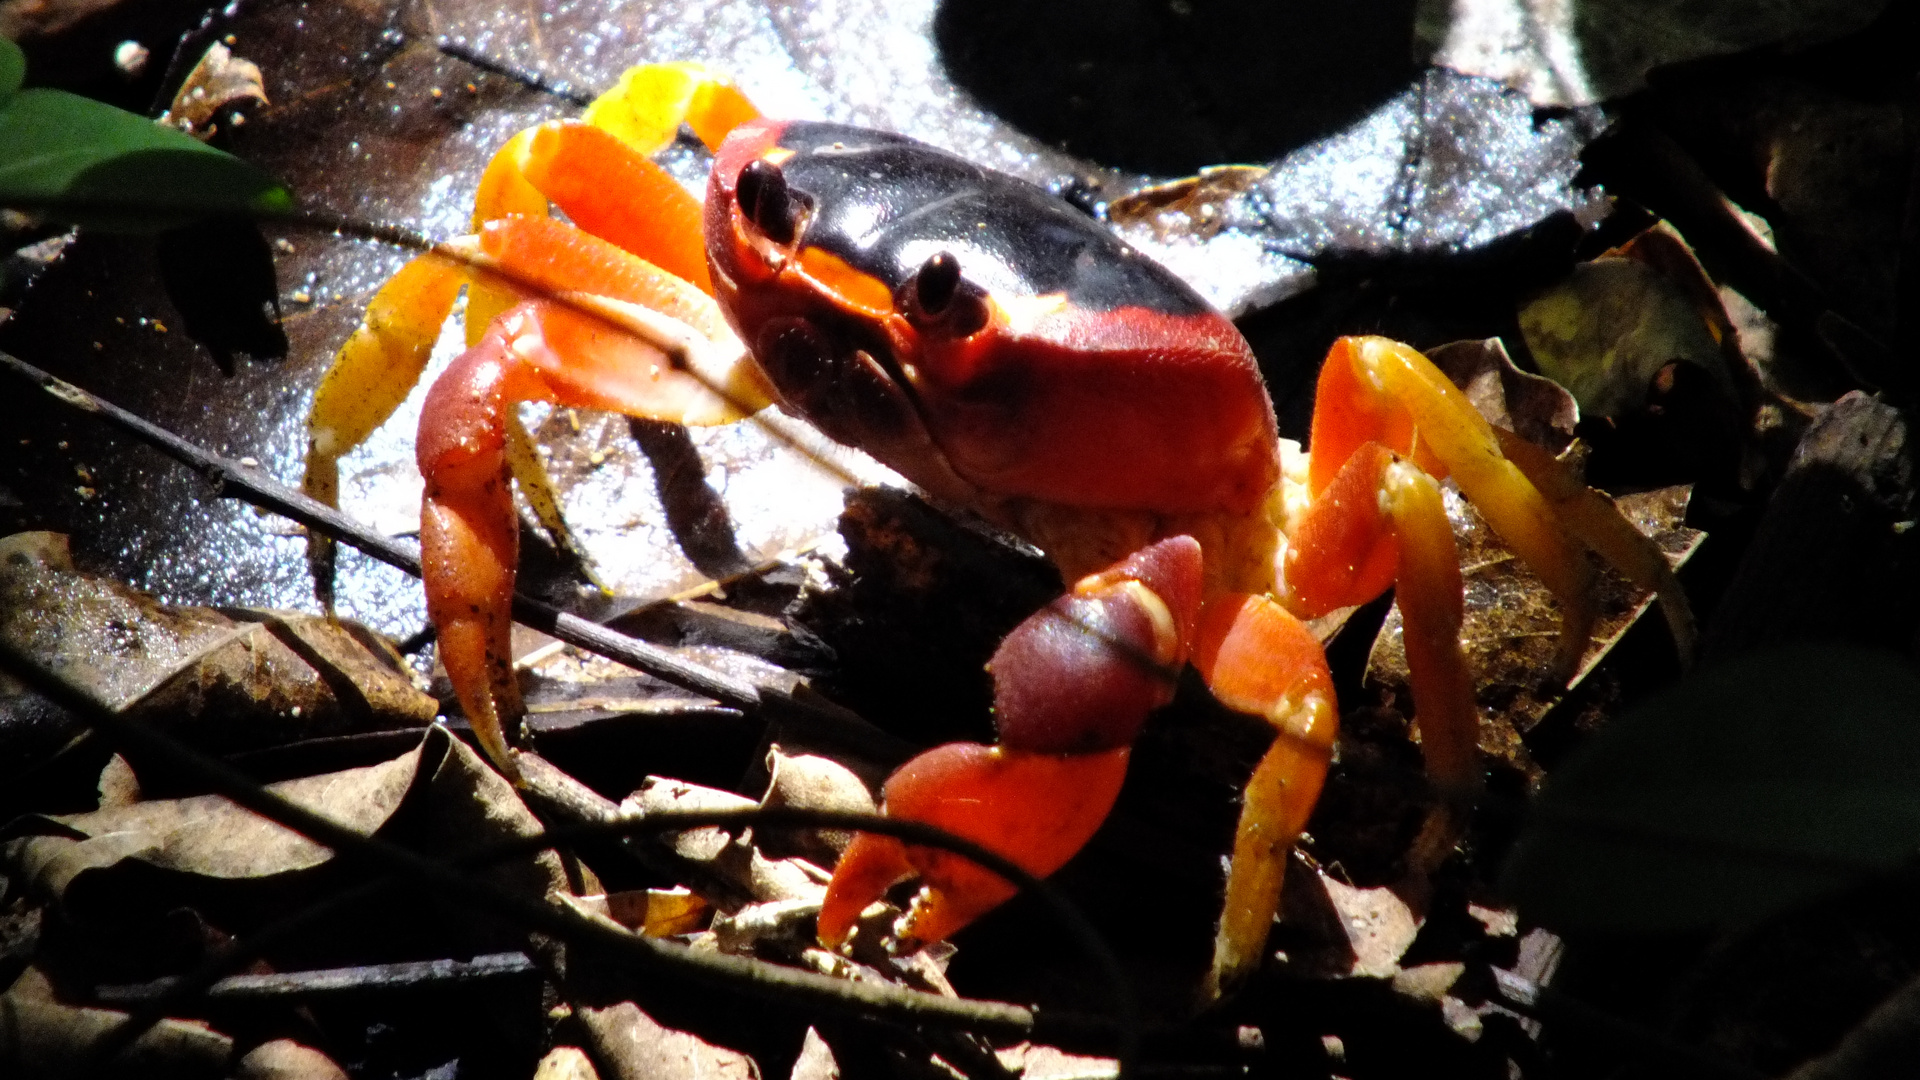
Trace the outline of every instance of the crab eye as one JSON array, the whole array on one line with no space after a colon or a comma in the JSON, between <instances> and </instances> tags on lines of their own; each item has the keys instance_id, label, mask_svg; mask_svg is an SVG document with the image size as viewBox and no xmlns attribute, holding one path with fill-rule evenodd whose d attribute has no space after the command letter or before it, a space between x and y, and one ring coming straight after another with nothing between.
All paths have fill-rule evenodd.
<instances>
[{"instance_id":1,"label":"crab eye","mask_svg":"<svg viewBox=\"0 0 1920 1080\"><path fill-rule=\"evenodd\" d=\"M940 252L929 257L915 273L909 284L909 314L916 322L928 327L937 326L954 337L967 337L984 327L989 315L985 298L978 288L964 281L958 259L949 252Z\"/></svg>"},{"instance_id":2,"label":"crab eye","mask_svg":"<svg viewBox=\"0 0 1920 1080\"><path fill-rule=\"evenodd\" d=\"M742 213L770 239L779 244L791 244L796 237L798 224L804 207L802 202L789 188L780 167L764 159L756 159L743 168L737 180L736 195Z\"/></svg>"},{"instance_id":3,"label":"crab eye","mask_svg":"<svg viewBox=\"0 0 1920 1080\"><path fill-rule=\"evenodd\" d=\"M958 260L948 252L940 252L931 256L915 275L914 287L920 310L930 316L940 316L955 298L961 278Z\"/></svg>"}]
</instances>

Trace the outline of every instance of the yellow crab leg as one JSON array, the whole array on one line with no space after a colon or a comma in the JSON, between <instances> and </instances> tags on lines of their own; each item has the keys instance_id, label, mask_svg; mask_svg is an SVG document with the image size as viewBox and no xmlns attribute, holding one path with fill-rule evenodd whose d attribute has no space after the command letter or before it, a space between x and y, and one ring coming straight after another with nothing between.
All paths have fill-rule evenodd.
<instances>
[{"instance_id":1,"label":"yellow crab leg","mask_svg":"<svg viewBox=\"0 0 1920 1080\"><path fill-rule=\"evenodd\" d=\"M1564 681L1572 672L1589 639L1596 614L1592 593L1593 570L1549 503L1519 467L1505 457L1493 429L1452 382L1415 349L1384 337L1341 338L1330 352L1321 374L1310 443L1310 488L1318 494L1355 449L1369 441L1379 441L1437 478L1450 476L1489 525L1541 579L1560 605L1562 621L1555 676Z\"/></svg>"},{"instance_id":2,"label":"yellow crab leg","mask_svg":"<svg viewBox=\"0 0 1920 1080\"><path fill-rule=\"evenodd\" d=\"M760 112L733 84L699 63L680 62L636 66L625 71L612 89L598 97L588 108L582 119L596 127L606 130L644 155L654 154L672 142L681 124L686 123L710 150L716 150L729 132L741 124L760 117Z\"/></svg>"},{"instance_id":3,"label":"yellow crab leg","mask_svg":"<svg viewBox=\"0 0 1920 1080\"><path fill-rule=\"evenodd\" d=\"M1298 620L1266 597L1227 594L1207 602L1201 612L1192 662L1219 701L1230 708L1265 718L1275 729L1274 740L1245 787L1211 968L1202 989L1203 1003L1214 1002L1258 967L1263 958L1269 929L1278 909L1289 850L1305 826L1320 793L1338 731L1338 711L1325 658L1317 641Z\"/></svg>"},{"instance_id":4,"label":"yellow crab leg","mask_svg":"<svg viewBox=\"0 0 1920 1080\"><path fill-rule=\"evenodd\" d=\"M308 419L309 438L303 490L329 506L338 506L339 459L356 447L392 415L419 379L467 273L463 265L436 255L424 255L409 262L377 292L367 308L362 325L348 338L317 386ZM328 613L332 612L335 550L332 539L309 533L308 556L318 598Z\"/></svg>"}]
</instances>

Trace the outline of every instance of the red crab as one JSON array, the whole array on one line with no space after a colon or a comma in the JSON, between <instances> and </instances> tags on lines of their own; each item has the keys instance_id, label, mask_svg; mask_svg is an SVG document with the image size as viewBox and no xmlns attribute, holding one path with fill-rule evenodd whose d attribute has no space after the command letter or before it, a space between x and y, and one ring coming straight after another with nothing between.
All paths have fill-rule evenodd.
<instances>
[{"instance_id":1,"label":"red crab","mask_svg":"<svg viewBox=\"0 0 1920 1080\"><path fill-rule=\"evenodd\" d=\"M907 763L885 785L885 810L972 837L1044 876L1072 857L1104 819L1120 787L1132 738L1190 661L1225 705L1268 719L1276 738L1246 788L1209 987L1216 994L1257 965L1277 903L1285 853L1308 818L1324 777L1338 716L1321 650L1297 620L1398 589L1426 766L1455 811L1470 804L1480 786L1472 682L1458 643L1463 590L1437 479L1450 476L1559 600L1564 661L1578 657L1592 621L1590 546L1681 613L1685 602L1658 550L1546 453L1490 426L1419 352L1381 337L1336 341L1321 372L1306 475L1286 477L1272 409L1246 341L1190 288L1080 213L1036 188L902 136L830 124L762 119L738 92L692 64L635 68L581 120L547 123L517 135L489 165L476 200L475 232L409 264L381 290L315 395L307 488L331 500L337 459L386 418L415 380L460 288L468 288L469 348L431 390L419 431L426 589L445 667L487 752L514 774L506 731L521 718L506 637L518 542L508 476L552 507L512 406L533 399L697 424L728 423L774 402L892 467L938 499L969 507L1040 546L1076 584L1007 637L993 660L999 745L943 745ZM957 857L862 833L839 861L818 924L823 942L843 942L863 907L914 872L926 886L899 931L922 941L943 938L1012 894L1007 883ZM649 159L686 121L715 153L704 209Z\"/></svg>"}]
</instances>

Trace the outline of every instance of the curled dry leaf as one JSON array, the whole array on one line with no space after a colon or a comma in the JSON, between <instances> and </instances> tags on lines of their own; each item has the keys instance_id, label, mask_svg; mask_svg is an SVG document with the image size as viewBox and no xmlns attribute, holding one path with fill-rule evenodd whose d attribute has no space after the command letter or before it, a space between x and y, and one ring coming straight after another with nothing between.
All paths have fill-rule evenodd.
<instances>
[{"instance_id":1,"label":"curled dry leaf","mask_svg":"<svg viewBox=\"0 0 1920 1080\"><path fill-rule=\"evenodd\" d=\"M172 124L204 140L211 137L217 129L216 114L222 109L250 100L268 104L260 68L251 61L235 56L226 45L215 41L207 50L182 83L161 121Z\"/></svg>"},{"instance_id":2,"label":"curled dry leaf","mask_svg":"<svg viewBox=\"0 0 1920 1080\"><path fill-rule=\"evenodd\" d=\"M432 720L438 705L416 686L391 648L373 634L297 613L234 611L166 605L117 581L78 570L64 534L25 531L0 540L0 639L105 705L163 725L204 748L227 751L276 745L302 738L425 725ZM56 741L47 730L0 728L5 749L28 761L30 751ZM69 719L47 710L42 723L66 731Z\"/></svg>"},{"instance_id":3,"label":"curled dry leaf","mask_svg":"<svg viewBox=\"0 0 1920 1080\"><path fill-rule=\"evenodd\" d=\"M69 1075L75 1062L84 1061L93 1046L124 1022L129 1014L116 1010L79 1007L58 1001L48 978L36 967L27 968L0 998L0 1075L28 1080ZM188 1080L223 1076L232 1052L232 1039L196 1021L164 1019L154 1024L106 1067L107 1076L165 1076Z\"/></svg>"},{"instance_id":4,"label":"curled dry leaf","mask_svg":"<svg viewBox=\"0 0 1920 1080\"><path fill-rule=\"evenodd\" d=\"M1475 341L1452 342L1426 352L1430 360L1465 392L1472 404L1494 425L1513 431L1531 443L1559 454L1571 445L1580 416L1578 404L1568 390L1551 379L1525 372L1516 367L1499 337Z\"/></svg>"},{"instance_id":5,"label":"curled dry leaf","mask_svg":"<svg viewBox=\"0 0 1920 1080\"><path fill-rule=\"evenodd\" d=\"M638 890L574 897L577 905L603 916L630 930L636 930L650 937L665 937L699 932L706 923L711 907L701 896L684 887Z\"/></svg>"},{"instance_id":6,"label":"curled dry leaf","mask_svg":"<svg viewBox=\"0 0 1920 1080\"><path fill-rule=\"evenodd\" d=\"M809 754L789 754L777 743L768 750L769 785L761 804L765 808L787 807L812 810L875 813L878 806L867 784L852 770L830 758ZM821 866L830 866L851 840L853 834L845 830L767 830L765 842L770 848L793 848L793 853L810 858Z\"/></svg>"},{"instance_id":7,"label":"curled dry leaf","mask_svg":"<svg viewBox=\"0 0 1920 1080\"><path fill-rule=\"evenodd\" d=\"M145 801L84 814L21 818L9 828L17 837L0 847L5 863L45 895L64 899L74 882L89 871L105 870L130 857L175 872L224 879L264 877L312 868L332 858L331 850L215 794L188 798ZM270 784L268 789L300 806L319 812L370 836L396 811L415 781L422 752L418 749L379 765Z\"/></svg>"},{"instance_id":8,"label":"curled dry leaf","mask_svg":"<svg viewBox=\"0 0 1920 1080\"><path fill-rule=\"evenodd\" d=\"M824 894L825 872L802 859L771 859L755 844L751 829L734 834L718 828L701 828L662 836L663 843L696 874L687 882L723 912L732 912L751 902L804 901L817 905ZM650 777L622 805L627 813L639 816L666 810L749 809L756 804L743 796L661 777Z\"/></svg>"},{"instance_id":9,"label":"curled dry leaf","mask_svg":"<svg viewBox=\"0 0 1920 1080\"><path fill-rule=\"evenodd\" d=\"M1687 363L1705 372L1728 398L1737 401L1736 372L1745 373L1732 325L1710 281L1680 237L1663 223L1592 261L1577 266L1567 278L1538 295L1518 312L1521 331L1543 374L1569 389L1588 416L1616 418L1634 413L1644 406L1656 376L1671 363Z\"/></svg>"}]
</instances>

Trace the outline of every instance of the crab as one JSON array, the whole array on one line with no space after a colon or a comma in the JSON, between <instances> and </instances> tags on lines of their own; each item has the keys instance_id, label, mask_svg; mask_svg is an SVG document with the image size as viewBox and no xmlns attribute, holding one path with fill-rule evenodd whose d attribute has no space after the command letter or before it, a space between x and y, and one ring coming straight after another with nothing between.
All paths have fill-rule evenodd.
<instances>
[{"instance_id":1,"label":"crab","mask_svg":"<svg viewBox=\"0 0 1920 1080\"><path fill-rule=\"evenodd\" d=\"M1562 617L1556 677L1564 679L1587 642L1594 615L1590 549L1663 600L1683 651L1692 638L1685 598L1659 550L1553 456L1488 423L1419 351L1381 337L1336 340L1322 368L1305 466L1283 456L1271 403L1246 340L1188 286L1071 206L1030 185L903 136L828 123L767 120L730 84L695 64L636 67L579 119L545 123L516 135L490 162L476 196L473 233L411 261L377 293L315 393L306 489L329 502L337 498L337 460L386 419L416 380L463 287L469 347L430 390L419 427L424 580L442 661L484 750L511 777L520 707L507 640L518 542L510 476L552 529L559 515L513 406L531 399L693 424L729 423L775 404L888 465L939 501L970 509L1040 547L1073 586L1007 636L991 662L999 743L942 745L904 764L884 786L884 812L934 824L993 848L1041 877L1061 867L1096 831L1118 795L1134 736L1189 662L1224 705L1267 720L1275 738L1246 786L1205 995L1217 998L1258 966L1277 906L1286 855L1317 801L1339 717L1322 649L1300 621L1395 590L1402 610L1421 751L1444 806L1422 842L1443 853L1481 786L1472 675L1461 652L1462 579L1439 482L1449 477L1555 596ZM817 923L822 942L842 945L871 901L915 873L923 887L897 929L902 939L941 940L1012 895L1010 884L959 857L864 832L841 855ZM704 207L650 159L685 123L714 153ZM313 549L324 599L331 572L323 542Z\"/></svg>"}]
</instances>

